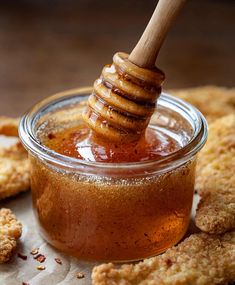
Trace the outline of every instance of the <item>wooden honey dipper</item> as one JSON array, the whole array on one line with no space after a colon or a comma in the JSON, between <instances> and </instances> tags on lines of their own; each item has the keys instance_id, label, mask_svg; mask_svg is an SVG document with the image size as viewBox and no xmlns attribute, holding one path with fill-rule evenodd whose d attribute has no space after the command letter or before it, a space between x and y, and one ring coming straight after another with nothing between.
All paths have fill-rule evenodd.
<instances>
[{"instance_id":1,"label":"wooden honey dipper","mask_svg":"<svg viewBox=\"0 0 235 285\"><path fill-rule=\"evenodd\" d=\"M140 139L145 130L155 109L156 99L161 95L161 87L165 77L164 73L159 69L155 67L155 62L160 49L168 31L176 15L182 7L186 0L159 0L158 4L142 36L130 55L120 52L116 53L113 58L113 64L107 65L103 68L101 75L94 83L94 89L88 100L88 105L83 115L83 119L94 132L99 137L108 139L112 141L126 142Z\"/></svg>"}]
</instances>

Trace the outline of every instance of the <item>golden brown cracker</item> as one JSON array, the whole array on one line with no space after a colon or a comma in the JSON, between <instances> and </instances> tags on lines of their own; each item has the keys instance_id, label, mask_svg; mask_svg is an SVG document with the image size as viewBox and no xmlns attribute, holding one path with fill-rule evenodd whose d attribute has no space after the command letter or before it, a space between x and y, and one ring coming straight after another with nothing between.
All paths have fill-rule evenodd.
<instances>
[{"instance_id":1,"label":"golden brown cracker","mask_svg":"<svg viewBox=\"0 0 235 285\"><path fill-rule=\"evenodd\" d=\"M199 154L198 159L196 183L196 189L202 197L196 213L196 225L203 231L214 234L224 233L235 228L235 158L235 114L219 119L209 125L209 137L206 144Z\"/></svg>"},{"instance_id":2,"label":"golden brown cracker","mask_svg":"<svg viewBox=\"0 0 235 285\"><path fill-rule=\"evenodd\" d=\"M227 190L235 192L235 124L235 114L221 118L215 121L209 125L209 134L208 139L205 146L200 152L198 157L197 170L196 188L200 195L202 195L211 191L223 191L223 192Z\"/></svg>"},{"instance_id":3,"label":"golden brown cracker","mask_svg":"<svg viewBox=\"0 0 235 285\"><path fill-rule=\"evenodd\" d=\"M213 122L215 119L231 114L235 113L235 88L228 88L212 86L204 86L202 87L190 88L186 89L182 89L170 90L169 93L184 100L189 102L201 111L209 122Z\"/></svg>"},{"instance_id":4,"label":"golden brown cracker","mask_svg":"<svg viewBox=\"0 0 235 285\"><path fill-rule=\"evenodd\" d=\"M30 186L30 181L29 162L27 153L21 144L17 142L17 144L6 149L0 151L0 199L2 199L16 194L20 192L28 190Z\"/></svg>"},{"instance_id":5,"label":"golden brown cracker","mask_svg":"<svg viewBox=\"0 0 235 285\"><path fill-rule=\"evenodd\" d=\"M12 254L16 247L17 241L21 235L22 231L22 224L20 223L12 212L12 211L8 209L4 208L0 209L0 263L3 263L8 261L12 255Z\"/></svg>"},{"instance_id":6,"label":"golden brown cracker","mask_svg":"<svg viewBox=\"0 0 235 285\"><path fill-rule=\"evenodd\" d=\"M196 224L202 231L207 232L211 234L217 234L226 232L235 228L235 193L226 191L224 192L220 191L218 192L208 193L204 195L200 202L198 206L197 213L195 218Z\"/></svg>"},{"instance_id":7,"label":"golden brown cracker","mask_svg":"<svg viewBox=\"0 0 235 285\"><path fill-rule=\"evenodd\" d=\"M93 285L180 285L190 285L188 284L202 285L227 284L235 280L235 232L231 232L221 236L212 236L202 233L192 235L177 246L167 250L164 254L143 261L134 265L133 264L123 265L119 270L111 263L98 266L93 269L92 276Z\"/></svg>"},{"instance_id":8,"label":"golden brown cracker","mask_svg":"<svg viewBox=\"0 0 235 285\"><path fill-rule=\"evenodd\" d=\"M23 147L20 142L18 142L8 147L0 147L0 199L8 197L29 189L30 182L29 171L29 165L28 156L26 151ZM14 119L5 117L0 117L0 134L7 136L13 136L18 135L18 119Z\"/></svg>"}]
</instances>

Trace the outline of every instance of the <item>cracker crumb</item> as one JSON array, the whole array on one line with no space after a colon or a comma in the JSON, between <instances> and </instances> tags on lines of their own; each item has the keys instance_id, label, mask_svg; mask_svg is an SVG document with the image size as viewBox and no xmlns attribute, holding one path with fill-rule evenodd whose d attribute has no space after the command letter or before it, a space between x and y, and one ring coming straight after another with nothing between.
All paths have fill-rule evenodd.
<instances>
[{"instance_id":1,"label":"cracker crumb","mask_svg":"<svg viewBox=\"0 0 235 285\"><path fill-rule=\"evenodd\" d=\"M78 272L76 275L77 278L80 279L84 278L85 276L83 272Z\"/></svg>"},{"instance_id":2,"label":"cracker crumb","mask_svg":"<svg viewBox=\"0 0 235 285\"><path fill-rule=\"evenodd\" d=\"M16 248L17 241L20 237L22 233L22 225L17 219L10 209L6 209L4 208L0 209L0 263L8 262Z\"/></svg>"},{"instance_id":3,"label":"cracker crumb","mask_svg":"<svg viewBox=\"0 0 235 285\"><path fill-rule=\"evenodd\" d=\"M41 265L39 265L38 267L37 265L37 270L41 270L41 271L46 269L46 267Z\"/></svg>"},{"instance_id":4,"label":"cracker crumb","mask_svg":"<svg viewBox=\"0 0 235 285\"><path fill-rule=\"evenodd\" d=\"M30 254L33 255L34 255L38 254L39 250L39 248L35 248L31 250Z\"/></svg>"}]
</instances>

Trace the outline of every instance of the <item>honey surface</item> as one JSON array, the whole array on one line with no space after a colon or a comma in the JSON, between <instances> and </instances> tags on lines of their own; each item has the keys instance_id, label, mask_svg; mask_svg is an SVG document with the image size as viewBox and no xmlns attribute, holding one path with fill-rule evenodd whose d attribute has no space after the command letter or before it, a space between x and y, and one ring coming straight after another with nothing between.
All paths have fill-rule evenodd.
<instances>
[{"instance_id":1,"label":"honey surface","mask_svg":"<svg viewBox=\"0 0 235 285\"><path fill-rule=\"evenodd\" d=\"M66 129L57 133L49 133L43 143L51 149L61 154L72 157L89 161L114 163L133 162L140 162L159 159L179 149L180 147L179 143L174 139L164 133L148 128L144 136L140 140L132 142L122 143L100 139L92 134L92 132L86 125L82 125L79 127L74 127Z\"/></svg>"}]
</instances>

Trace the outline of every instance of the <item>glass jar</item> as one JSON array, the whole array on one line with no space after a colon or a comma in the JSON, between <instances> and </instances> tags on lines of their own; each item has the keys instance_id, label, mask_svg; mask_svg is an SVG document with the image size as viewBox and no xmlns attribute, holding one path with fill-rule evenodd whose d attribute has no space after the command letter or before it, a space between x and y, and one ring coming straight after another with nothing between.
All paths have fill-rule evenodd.
<instances>
[{"instance_id":1,"label":"glass jar","mask_svg":"<svg viewBox=\"0 0 235 285\"><path fill-rule=\"evenodd\" d=\"M35 105L21 120L19 131L21 140L28 151L31 164L31 184L33 205L42 236L51 244L61 250L85 260L126 261L142 259L162 252L179 241L184 236L190 220L195 178L196 155L205 143L207 135L207 124L201 113L188 103L163 93L158 100L156 110L148 127L170 134L181 144L180 149L157 160L133 163L114 163L92 162L69 157L55 152L42 144L41 136L55 129L64 128L67 124L75 126L82 120L81 115L91 90L90 88L80 88L57 94L46 99Z\"/></svg>"}]
</instances>

